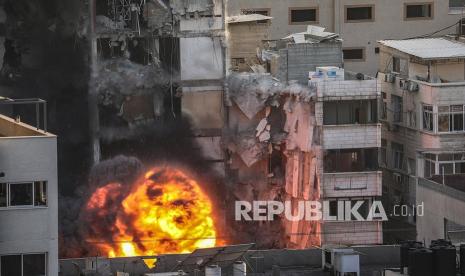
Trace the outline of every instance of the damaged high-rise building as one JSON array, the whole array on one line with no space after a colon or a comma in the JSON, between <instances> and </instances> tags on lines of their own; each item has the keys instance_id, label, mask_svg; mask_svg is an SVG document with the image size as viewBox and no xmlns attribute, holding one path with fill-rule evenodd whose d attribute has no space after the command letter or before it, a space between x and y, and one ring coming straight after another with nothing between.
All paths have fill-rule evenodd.
<instances>
[{"instance_id":1,"label":"damaged high-rise building","mask_svg":"<svg viewBox=\"0 0 465 276\"><path fill-rule=\"evenodd\" d=\"M80 14L69 23L71 36L59 41L68 50L74 39L79 42L71 53L64 50L55 60L60 66L53 67L53 78L57 83L48 96L62 100L51 104L51 124L63 138L59 140L60 208L60 253L61 257L151 255L191 251L196 248L235 243L255 243L258 248L307 248L327 243L348 244L382 243L382 227L379 221L355 222L291 220L279 215L271 221L235 221L234 205L235 201L270 201L289 202L292 213L298 213L300 201L329 201L330 215L334 215L334 202L362 200L365 212L381 192L381 174L378 170L377 153L381 143L380 128L377 121L379 91L375 80L361 74L353 74L343 70L342 41L338 35L315 26L307 26L306 31L271 40L266 34L270 17L254 13L229 17L225 16L225 3L220 0L91 0L77 5ZM3 72L8 81L25 84L24 74L46 77L51 69L38 62L34 71L24 70L22 63L38 61L20 46L19 35L9 26L10 36ZM187 213L170 217L176 230L190 224L201 225L201 231L169 231L154 218L151 207L165 211L177 208ZM45 33L61 30L62 26L44 16ZM157 232L146 225L147 221L158 225ZM79 74L69 74L72 66L79 68ZM164 192L174 196L162 200ZM48 43L43 43L39 49L46 50ZM36 77L32 83L44 84ZM203 223L197 223L196 218L204 218Z\"/></svg>"}]
</instances>

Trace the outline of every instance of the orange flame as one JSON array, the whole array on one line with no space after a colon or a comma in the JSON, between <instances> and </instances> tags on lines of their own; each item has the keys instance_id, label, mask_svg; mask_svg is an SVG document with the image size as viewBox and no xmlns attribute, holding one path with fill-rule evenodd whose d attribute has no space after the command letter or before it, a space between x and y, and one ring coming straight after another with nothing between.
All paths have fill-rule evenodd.
<instances>
[{"instance_id":1,"label":"orange flame","mask_svg":"<svg viewBox=\"0 0 465 276\"><path fill-rule=\"evenodd\" d=\"M186 253L191 252L198 248L212 247L216 245L216 232L213 217L212 204L209 198L201 189L198 183L178 169L164 167L151 169L140 179L133 184L128 193L124 193L124 186L118 183L111 183L96 190L89 200L86 205L86 212L94 215L93 221L97 223L101 220L108 220L111 216L113 224L108 230L111 234L112 242L95 242L98 249L109 257L136 256L153 256L164 253ZM100 233L105 236L109 233Z\"/></svg>"}]
</instances>

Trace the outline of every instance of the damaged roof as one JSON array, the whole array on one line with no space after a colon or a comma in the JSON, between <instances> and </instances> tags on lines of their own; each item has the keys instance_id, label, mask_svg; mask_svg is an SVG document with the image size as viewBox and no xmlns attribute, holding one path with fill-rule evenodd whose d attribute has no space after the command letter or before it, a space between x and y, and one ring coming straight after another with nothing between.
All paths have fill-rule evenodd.
<instances>
[{"instance_id":1,"label":"damaged roof","mask_svg":"<svg viewBox=\"0 0 465 276\"><path fill-rule=\"evenodd\" d=\"M319 43L326 40L337 39L339 39L339 34L328 32L325 31L325 28L317 26L309 25L308 24L306 32L294 33L282 39L285 40L293 40L294 43Z\"/></svg>"},{"instance_id":2,"label":"damaged roof","mask_svg":"<svg viewBox=\"0 0 465 276\"><path fill-rule=\"evenodd\" d=\"M459 58L465 58L465 44L457 42L442 38L423 38L419 39L399 40L384 40L378 41L380 44L400 51L419 58L426 60L440 59Z\"/></svg>"},{"instance_id":3,"label":"damaged roof","mask_svg":"<svg viewBox=\"0 0 465 276\"><path fill-rule=\"evenodd\" d=\"M273 17L263 15L259 14L245 14L243 15L231 16L226 18L226 23L230 24L246 22L251 22L255 21L268 20L272 19Z\"/></svg>"}]
</instances>

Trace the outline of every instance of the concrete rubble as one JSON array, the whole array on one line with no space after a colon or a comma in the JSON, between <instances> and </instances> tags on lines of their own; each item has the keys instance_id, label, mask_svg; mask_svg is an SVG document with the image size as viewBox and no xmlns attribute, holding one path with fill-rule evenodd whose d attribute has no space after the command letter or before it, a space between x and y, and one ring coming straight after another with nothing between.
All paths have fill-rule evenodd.
<instances>
[{"instance_id":1,"label":"concrete rubble","mask_svg":"<svg viewBox=\"0 0 465 276\"><path fill-rule=\"evenodd\" d=\"M231 154L231 170L237 170L238 176L236 182L240 184L235 192L235 196L245 196L249 198L254 195L253 200L275 200L290 201L295 212L297 211L297 201L302 199L309 200L315 200L319 198L318 155L320 150L319 139L314 139L316 125L314 102L315 94L306 87L293 82L289 85L285 85L267 74L240 73L242 74L231 74L228 79L228 87L232 105L229 109L229 138L228 149ZM302 248L319 244L319 224L312 222L304 221L294 222L281 218L280 223L282 229L281 238L286 241L285 246L291 248ZM300 235L296 233L310 233L310 235ZM245 186L249 192L244 194ZM275 159L281 160L275 165ZM269 225L269 230L274 227Z\"/></svg>"}]
</instances>

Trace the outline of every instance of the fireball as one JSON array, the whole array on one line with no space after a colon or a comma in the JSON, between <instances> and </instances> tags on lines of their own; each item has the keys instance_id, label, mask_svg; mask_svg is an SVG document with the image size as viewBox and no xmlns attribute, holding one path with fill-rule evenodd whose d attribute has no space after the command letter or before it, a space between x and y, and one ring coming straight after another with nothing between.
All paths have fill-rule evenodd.
<instances>
[{"instance_id":1,"label":"fireball","mask_svg":"<svg viewBox=\"0 0 465 276\"><path fill-rule=\"evenodd\" d=\"M156 167L150 170L128 189L118 183L110 183L97 189L88 200L85 209L89 224L97 223L104 226L93 227L90 240L94 242L98 250L110 257L137 256L153 256L164 253L186 253L191 252L198 248L212 247L216 245L216 232L213 217L212 202L196 181L178 169L165 167L161 168ZM111 242L106 238L109 233L111 237ZM107 230L104 225L110 226Z\"/></svg>"}]
</instances>

